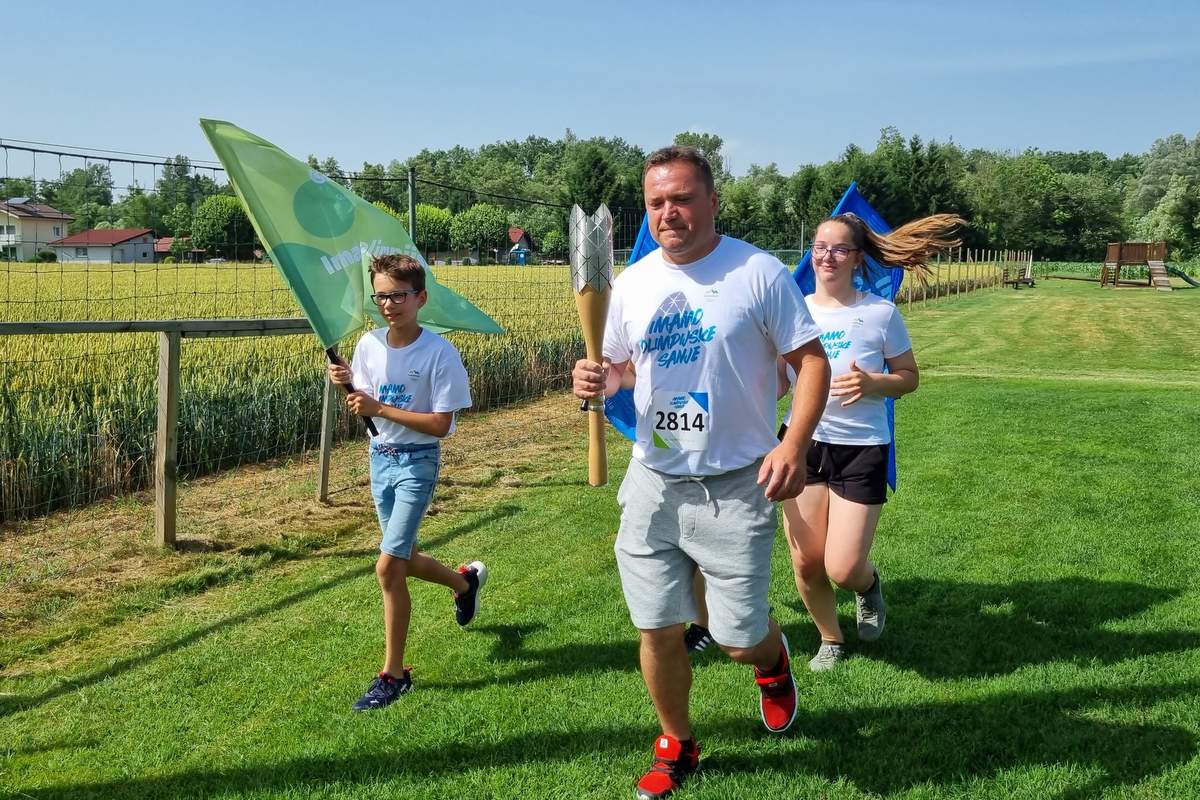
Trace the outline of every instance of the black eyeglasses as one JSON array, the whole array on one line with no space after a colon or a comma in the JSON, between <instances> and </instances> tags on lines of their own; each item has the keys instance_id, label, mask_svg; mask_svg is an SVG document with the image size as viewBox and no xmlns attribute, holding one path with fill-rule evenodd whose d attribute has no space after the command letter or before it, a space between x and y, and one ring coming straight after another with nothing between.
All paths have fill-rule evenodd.
<instances>
[{"instance_id":1,"label":"black eyeglasses","mask_svg":"<svg viewBox=\"0 0 1200 800\"><path fill-rule=\"evenodd\" d=\"M817 243L812 246L812 253L814 257L824 256L827 252L836 260L842 260L848 257L849 253L861 249L856 247L835 246L831 247L821 243Z\"/></svg>"},{"instance_id":2,"label":"black eyeglasses","mask_svg":"<svg viewBox=\"0 0 1200 800\"><path fill-rule=\"evenodd\" d=\"M378 305L382 306L389 301L398 305L404 304L409 296L414 296L420 293L420 290L403 290L399 291L384 293L376 293L371 295L371 299Z\"/></svg>"}]
</instances>

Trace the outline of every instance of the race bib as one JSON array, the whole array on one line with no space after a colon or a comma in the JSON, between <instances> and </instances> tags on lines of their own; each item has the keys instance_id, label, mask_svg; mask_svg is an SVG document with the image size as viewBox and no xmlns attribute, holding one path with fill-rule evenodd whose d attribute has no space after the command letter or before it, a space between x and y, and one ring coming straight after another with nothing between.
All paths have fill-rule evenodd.
<instances>
[{"instance_id":1,"label":"race bib","mask_svg":"<svg viewBox=\"0 0 1200 800\"><path fill-rule=\"evenodd\" d=\"M711 427L709 396L708 392L680 392L661 390L652 393L648 424L651 430L652 442L656 448L690 451L701 451L706 449Z\"/></svg>"}]
</instances>

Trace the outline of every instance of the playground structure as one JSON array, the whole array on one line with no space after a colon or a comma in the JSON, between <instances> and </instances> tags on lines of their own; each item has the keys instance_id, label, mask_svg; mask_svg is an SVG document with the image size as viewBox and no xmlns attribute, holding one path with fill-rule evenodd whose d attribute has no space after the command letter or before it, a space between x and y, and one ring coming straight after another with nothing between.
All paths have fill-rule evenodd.
<instances>
[{"instance_id":1,"label":"playground structure","mask_svg":"<svg viewBox=\"0 0 1200 800\"><path fill-rule=\"evenodd\" d=\"M1160 291L1171 291L1170 273L1165 265L1166 247L1165 241L1157 242L1113 242L1108 244L1104 263L1101 271L1100 286L1152 286ZM1147 278L1145 282L1141 280L1121 280L1121 269L1126 266L1147 267Z\"/></svg>"}]
</instances>

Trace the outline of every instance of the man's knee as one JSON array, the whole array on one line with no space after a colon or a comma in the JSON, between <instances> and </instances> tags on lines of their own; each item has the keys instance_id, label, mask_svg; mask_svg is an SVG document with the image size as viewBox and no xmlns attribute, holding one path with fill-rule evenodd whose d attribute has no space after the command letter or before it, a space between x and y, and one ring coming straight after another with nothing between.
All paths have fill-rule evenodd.
<instances>
[{"instance_id":1,"label":"man's knee","mask_svg":"<svg viewBox=\"0 0 1200 800\"><path fill-rule=\"evenodd\" d=\"M731 660L741 663L750 663L755 660L753 655L761 644L752 647L737 647L721 645L721 649L729 656Z\"/></svg>"},{"instance_id":2,"label":"man's knee","mask_svg":"<svg viewBox=\"0 0 1200 800\"><path fill-rule=\"evenodd\" d=\"M773 646L773 639L775 632L769 628L763 638L753 645L742 647L720 644L721 649L734 661L740 663L756 663L761 660L763 653L768 646Z\"/></svg>"},{"instance_id":3,"label":"man's knee","mask_svg":"<svg viewBox=\"0 0 1200 800\"><path fill-rule=\"evenodd\" d=\"M655 629L639 629L642 646L652 653L665 652L683 646L684 636L684 628L683 624L679 624Z\"/></svg>"}]
</instances>

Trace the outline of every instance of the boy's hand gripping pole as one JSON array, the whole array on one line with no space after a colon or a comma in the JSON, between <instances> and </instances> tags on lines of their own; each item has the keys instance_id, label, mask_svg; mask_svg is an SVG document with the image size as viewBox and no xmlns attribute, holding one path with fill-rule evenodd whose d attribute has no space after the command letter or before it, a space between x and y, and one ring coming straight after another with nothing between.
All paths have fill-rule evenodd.
<instances>
[{"instance_id":1,"label":"boy's hand gripping pole","mask_svg":"<svg viewBox=\"0 0 1200 800\"><path fill-rule=\"evenodd\" d=\"M330 363L348 368L348 365L340 356L333 347L324 350ZM371 418L366 416L360 417L364 422L366 428L372 436L378 436L378 431ZM352 384L341 384L347 395L355 390Z\"/></svg>"}]
</instances>

